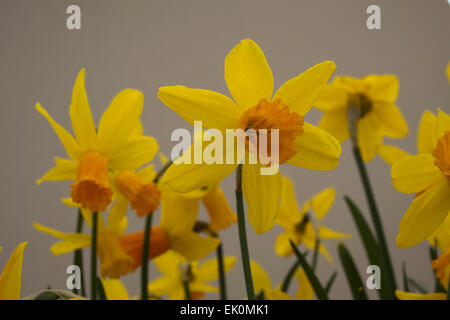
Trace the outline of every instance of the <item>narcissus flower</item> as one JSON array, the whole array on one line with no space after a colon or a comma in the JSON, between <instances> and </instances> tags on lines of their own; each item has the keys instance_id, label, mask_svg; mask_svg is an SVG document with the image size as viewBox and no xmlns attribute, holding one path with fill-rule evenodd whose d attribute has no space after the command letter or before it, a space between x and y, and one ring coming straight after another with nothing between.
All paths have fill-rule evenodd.
<instances>
[{"instance_id":1,"label":"narcissus flower","mask_svg":"<svg viewBox=\"0 0 450 320\"><path fill-rule=\"evenodd\" d=\"M158 296L163 296L167 294L170 300L181 300L185 299L185 293L183 285L184 281L188 281L191 297L194 300L200 299L204 296L205 292L218 292L217 288L210 285L208 282L218 279L218 267L216 259L208 260L201 264L196 261L192 262L188 262L183 256L173 251L169 251L154 260L158 270L162 273L161 277L149 283L148 287L149 293ZM236 261L236 257L228 256L224 258L224 268L225 272L231 271Z\"/></svg>"},{"instance_id":2,"label":"narcissus flower","mask_svg":"<svg viewBox=\"0 0 450 320\"><path fill-rule=\"evenodd\" d=\"M216 129L225 134L227 129L255 130L258 135L261 130L279 129L279 164L285 163L313 170L331 170L337 166L341 148L337 140L328 133L304 121L304 117L310 109L317 96L335 70L335 64L329 60L319 64L283 84L273 95L274 82L271 70L262 51L256 43L246 38L233 48L225 59L225 80L234 101L226 96L209 90L187 88L182 86L161 87L158 94L161 101L192 125L197 120L202 121L204 129ZM271 229L275 220L281 187L281 176L278 170L272 175L260 175L260 169L264 167L259 158L258 164L244 164L242 170L242 180L244 197L248 206L248 214L249 220L255 231L260 234ZM234 159L233 164L226 163L226 152L217 155L223 159L222 163L180 164L172 165L161 180L177 192L187 192L217 183L234 171L242 159ZM254 155L255 150L247 143L246 150ZM210 145L206 142L203 146L205 150Z\"/></svg>"},{"instance_id":3,"label":"narcissus flower","mask_svg":"<svg viewBox=\"0 0 450 320\"><path fill-rule=\"evenodd\" d=\"M134 261L132 257L127 254L121 245L118 237L125 232L127 225L127 220L122 218L117 206L113 206L110 211L108 217L107 225L106 226L101 215L98 215L98 227L97 252L100 262L100 273L103 278L118 278L129 273L133 270ZM36 230L51 235L56 238L62 240L50 246L50 251L55 255L65 254L75 250L91 246L92 237L90 234L78 233L66 233L49 228L34 222L33 225ZM87 224L92 228L92 214L89 210L83 209L81 211Z\"/></svg>"},{"instance_id":4,"label":"narcissus flower","mask_svg":"<svg viewBox=\"0 0 450 320\"><path fill-rule=\"evenodd\" d=\"M399 227L399 232L396 242L400 248L406 248L419 243L435 231L443 222L448 215L450 207L450 116L439 109L431 145L432 152L409 156L395 163L391 170L392 181L394 188L403 193L420 193L413 201L411 205L403 217Z\"/></svg>"},{"instance_id":5,"label":"narcissus flower","mask_svg":"<svg viewBox=\"0 0 450 320\"><path fill-rule=\"evenodd\" d=\"M277 222L284 228L284 232L277 237L275 245L275 250L277 254L283 257L291 255L293 251L289 241L290 239L296 244L303 244L308 248L314 250L316 245L317 240L331 239L350 238L350 234L341 233L319 224L326 215L334 202L335 196L335 192L334 188L327 188L314 196L305 202L301 209L298 205L294 188L291 181L288 177L283 177L283 186L282 195ZM326 257L328 261L332 262L332 258L324 246L320 241L318 251Z\"/></svg>"},{"instance_id":6,"label":"narcissus flower","mask_svg":"<svg viewBox=\"0 0 450 320\"><path fill-rule=\"evenodd\" d=\"M43 175L36 183L40 184L43 180L72 180L76 182L71 186L71 194L73 201L94 212L105 210L112 200L112 192L108 175L108 170L135 170L149 162L149 155L154 153L156 142L154 138L142 136L132 136L133 131L140 126L139 118L143 108L143 96L141 92L131 89L124 90L115 96L107 110L102 115L97 130L93 120L85 89L85 70L82 69L77 78L73 89L72 100L69 111L75 138L52 118L46 110L37 102L36 107L37 111L46 118L60 139L70 159L55 158L56 166Z\"/></svg>"},{"instance_id":7,"label":"narcissus flower","mask_svg":"<svg viewBox=\"0 0 450 320\"><path fill-rule=\"evenodd\" d=\"M0 300L20 300L21 282L22 267L23 263L23 258L24 250L28 242L24 242L19 244L11 255L4 267L2 272L0 275ZM1 253L1 246L0 251Z\"/></svg>"},{"instance_id":8,"label":"narcissus flower","mask_svg":"<svg viewBox=\"0 0 450 320\"><path fill-rule=\"evenodd\" d=\"M161 201L162 213L161 222L159 226L152 227L150 240L149 259L156 258L171 249L181 254L188 260L200 260L216 249L220 242L219 238L208 237L204 237L193 231L197 215L199 203L198 199L191 199L183 197L171 190L167 189L162 191L162 197ZM120 236L120 241L121 245L130 256L134 259L133 271L142 264L142 256L144 231L140 231L133 233L125 234Z\"/></svg>"},{"instance_id":9,"label":"narcissus flower","mask_svg":"<svg viewBox=\"0 0 450 320\"><path fill-rule=\"evenodd\" d=\"M314 104L316 108L324 112L319 127L331 133L342 143L350 136L348 114L350 108L355 108L359 117L356 127L358 144L364 161L371 161L382 144L383 137L400 138L405 137L408 133L408 126L400 110L394 103L397 98L399 83L397 77L393 75L369 75L362 78L356 78L345 76L336 76L331 84L325 87Z\"/></svg>"}]
</instances>

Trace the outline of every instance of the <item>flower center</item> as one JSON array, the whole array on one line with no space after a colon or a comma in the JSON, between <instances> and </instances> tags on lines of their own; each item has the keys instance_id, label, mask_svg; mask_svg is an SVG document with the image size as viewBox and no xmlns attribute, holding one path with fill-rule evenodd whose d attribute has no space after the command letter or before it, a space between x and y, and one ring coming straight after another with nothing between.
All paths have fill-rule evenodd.
<instances>
[{"instance_id":1,"label":"flower center","mask_svg":"<svg viewBox=\"0 0 450 320\"><path fill-rule=\"evenodd\" d=\"M133 259L128 255L122 247L117 236L113 232L109 231L104 231L99 234L98 239L98 254L100 261L100 269L102 277L110 277L115 279L132 271L132 267L134 263Z\"/></svg>"},{"instance_id":2,"label":"flower center","mask_svg":"<svg viewBox=\"0 0 450 320\"><path fill-rule=\"evenodd\" d=\"M71 196L73 201L80 204L84 208L88 209L93 212L105 210L112 200L112 190L111 190L108 178L108 167L106 158L98 152L94 151L89 151L82 154L78 165L76 181L71 187Z\"/></svg>"},{"instance_id":3,"label":"flower center","mask_svg":"<svg viewBox=\"0 0 450 320\"><path fill-rule=\"evenodd\" d=\"M133 258L134 264L132 267L132 272L142 264L142 253L143 247L144 231L138 232L127 234L120 236L119 239L120 244L128 255ZM151 228L151 233L149 251L149 259L152 259L166 252L170 248L170 244L169 237L165 230L159 226L156 226Z\"/></svg>"},{"instance_id":4,"label":"flower center","mask_svg":"<svg viewBox=\"0 0 450 320\"><path fill-rule=\"evenodd\" d=\"M373 107L372 102L365 94L359 93L358 94L354 94L349 96L348 101L349 106L355 107L358 108L359 113L359 117L362 118L363 117L371 111Z\"/></svg>"},{"instance_id":5,"label":"flower center","mask_svg":"<svg viewBox=\"0 0 450 320\"><path fill-rule=\"evenodd\" d=\"M304 117L294 112L290 112L288 106L282 103L279 98L271 102L263 98L257 105L244 112L239 120L239 127L245 130L251 129L255 129L259 142L260 129L267 129L267 156L271 158L272 149L271 142L271 129L279 129L279 164L285 163L290 158L298 152L298 148L295 144L295 138L303 133L303 125ZM258 152L258 146L251 145L247 137L245 144L247 151L255 153L259 156L262 151Z\"/></svg>"},{"instance_id":6,"label":"flower center","mask_svg":"<svg viewBox=\"0 0 450 320\"><path fill-rule=\"evenodd\" d=\"M307 212L302 219L294 228L296 232L300 235L303 235L305 231L307 225L310 221L310 218Z\"/></svg>"},{"instance_id":7,"label":"flower center","mask_svg":"<svg viewBox=\"0 0 450 320\"><path fill-rule=\"evenodd\" d=\"M443 281L445 277L447 268L450 267L450 249L445 253L440 255L437 260L432 261L432 268L437 271L436 272L436 277Z\"/></svg>"},{"instance_id":8,"label":"flower center","mask_svg":"<svg viewBox=\"0 0 450 320\"><path fill-rule=\"evenodd\" d=\"M434 164L440 169L443 175L450 179L450 131L446 131L443 136L438 139L436 147L431 154L434 156L435 160Z\"/></svg>"},{"instance_id":9,"label":"flower center","mask_svg":"<svg viewBox=\"0 0 450 320\"><path fill-rule=\"evenodd\" d=\"M158 208L160 201L160 192L157 188L155 183L152 182L146 183L143 178L130 171L123 171L117 175L116 181L116 185L120 193L130 202L131 206L136 212L138 217L142 217L154 211Z\"/></svg>"}]
</instances>

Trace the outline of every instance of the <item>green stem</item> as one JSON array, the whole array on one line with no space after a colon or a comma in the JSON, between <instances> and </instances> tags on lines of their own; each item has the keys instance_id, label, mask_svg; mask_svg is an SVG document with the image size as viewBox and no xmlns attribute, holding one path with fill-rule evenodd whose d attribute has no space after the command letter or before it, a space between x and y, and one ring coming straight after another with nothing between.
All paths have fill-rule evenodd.
<instances>
[{"instance_id":1,"label":"green stem","mask_svg":"<svg viewBox=\"0 0 450 320\"><path fill-rule=\"evenodd\" d=\"M183 282L183 286L185 294L185 300L191 300L191 295L189 287L189 282L188 280L184 280Z\"/></svg>"},{"instance_id":2,"label":"green stem","mask_svg":"<svg viewBox=\"0 0 450 320\"><path fill-rule=\"evenodd\" d=\"M217 253L218 271L219 275L220 291L220 299L223 300L227 300L226 280L225 275L224 259L223 254L223 247L221 242L217 249Z\"/></svg>"},{"instance_id":3,"label":"green stem","mask_svg":"<svg viewBox=\"0 0 450 320\"><path fill-rule=\"evenodd\" d=\"M93 300L97 300L97 246L98 216L98 212L94 212L92 216L92 225L91 248L91 299Z\"/></svg>"},{"instance_id":4,"label":"green stem","mask_svg":"<svg viewBox=\"0 0 450 320\"><path fill-rule=\"evenodd\" d=\"M291 266L286 275L282 284L281 290L286 293L288 292L289 286L295 274L295 273L300 265L301 264L297 261L295 261L295 263Z\"/></svg>"},{"instance_id":5,"label":"green stem","mask_svg":"<svg viewBox=\"0 0 450 320\"><path fill-rule=\"evenodd\" d=\"M81 295L86 297L85 293L83 264L83 260L82 249L76 249L74 253L74 265L77 265L80 269L80 275ZM78 209L77 220L76 233L82 233L83 223L83 217L81 213L81 209ZM79 294L79 290L75 288L73 290L74 295L75 294Z\"/></svg>"},{"instance_id":6,"label":"green stem","mask_svg":"<svg viewBox=\"0 0 450 320\"><path fill-rule=\"evenodd\" d=\"M386 274L389 280L391 298L395 300L395 295L394 293L397 286L389 252L380 216L372 189L367 171L358 146L354 144L353 148L353 152L358 168L368 203L371 215L371 218L374 225L380 250L380 255L382 259L383 270L386 270Z\"/></svg>"},{"instance_id":7,"label":"green stem","mask_svg":"<svg viewBox=\"0 0 450 320\"><path fill-rule=\"evenodd\" d=\"M320 239L318 236L315 243L315 246L312 260L312 264L311 266L314 271L316 270L318 258L318 255L320 243Z\"/></svg>"},{"instance_id":8,"label":"green stem","mask_svg":"<svg viewBox=\"0 0 450 320\"><path fill-rule=\"evenodd\" d=\"M242 262L247 294L249 300L255 300L255 295L250 264L245 222L244 209L243 197L242 188L242 164L237 166L236 177L236 189L235 191L237 208L238 231L239 235L240 245Z\"/></svg>"},{"instance_id":9,"label":"green stem","mask_svg":"<svg viewBox=\"0 0 450 320\"><path fill-rule=\"evenodd\" d=\"M148 300L148 292L147 285L148 287L149 264L149 258L150 244L151 230L153 213L149 213L146 217L144 233L144 238L142 256L141 279L141 300Z\"/></svg>"}]
</instances>

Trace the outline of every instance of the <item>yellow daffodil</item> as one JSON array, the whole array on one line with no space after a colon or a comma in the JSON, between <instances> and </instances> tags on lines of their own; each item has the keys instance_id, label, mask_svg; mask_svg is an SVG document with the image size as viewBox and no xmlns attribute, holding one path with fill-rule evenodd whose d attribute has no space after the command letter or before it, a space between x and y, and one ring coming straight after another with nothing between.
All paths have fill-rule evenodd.
<instances>
[{"instance_id":1,"label":"yellow daffodil","mask_svg":"<svg viewBox=\"0 0 450 320\"><path fill-rule=\"evenodd\" d=\"M275 246L275 250L277 254L284 257L292 254L293 252L289 242L290 239L297 244L303 243L307 248L314 250L315 248L317 239L330 239L351 238L350 234L341 233L319 224L326 215L334 202L335 196L335 188L328 188L315 195L309 200L305 202L301 209L298 205L296 198L296 194L291 180L287 177L283 177L283 185L282 194L277 221L284 229L284 232L277 237ZM320 243L318 248L319 252L325 256L328 261L332 262L332 258L322 243Z\"/></svg>"},{"instance_id":2,"label":"yellow daffodil","mask_svg":"<svg viewBox=\"0 0 450 320\"><path fill-rule=\"evenodd\" d=\"M122 218L118 219L121 215L119 206L115 205L110 210L106 226L101 215L98 216L98 238L97 243L98 247L97 252L100 262L100 272L102 277L118 278L132 271L135 262L131 256L129 256L121 245L119 237L125 232L127 225L127 220ZM78 233L66 233L49 228L34 222L33 225L36 230L50 235L61 240L50 247L50 251L55 255L65 254L75 250L91 246L92 237L90 234ZM92 228L92 214L89 210L83 209L81 211L87 224Z\"/></svg>"},{"instance_id":3,"label":"yellow daffodil","mask_svg":"<svg viewBox=\"0 0 450 320\"><path fill-rule=\"evenodd\" d=\"M304 117L310 109L317 96L335 70L335 64L330 61L320 63L282 85L273 96L274 81L271 70L262 51L256 43L246 38L233 48L225 60L225 79L229 90L234 99L213 91L189 88L182 86L160 87L158 95L161 101L192 125L197 120L202 121L204 129L217 129L224 133L228 129L254 130L279 129L279 164L285 163L313 170L332 170L338 165L341 148L337 140L326 132L304 121ZM248 206L248 217L253 228L259 234L270 230L274 225L281 187L281 176L278 170L275 175L261 175L260 170L263 165L258 160L258 164L244 164L242 170L242 182L244 197ZM178 192L187 192L217 183L234 171L242 159L235 159L233 164L225 163L226 154L218 150L218 158L222 157L223 163L179 164L171 166L163 177L162 181ZM254 153L254 149L247 144L247 152ZM207 148L209 144L204 142L203 147Z\"/></svg>"},{"instance_id":4,"label":"yellow daffodil","mask_svg":"<svg viewBox=\"0 0 450 320\"><path fill-rule=\"evenodd\" d=\"M431 153L424 153L409 156L395 163L391 170L392 180L394 188L403 193L420 193L413 201L411 205L403 217L399 227L399 233L396 240L397 246L401 248L406 248L417 244L428 237L432 233L440 226L447 216L450 210L450 116L439 109L436 123L430 145L432 150Z\"/></svg>"},{"instance_id":5,"label":"yellow daffodil","mask_svg":"<svg viewBox=\"0 0 450 320\"><path fill-rule=\"evenodd\" d=\"M186 198L167 188L162 190L162 197L161 201L162 213L161 222L159 226L152 227L150 240L149 259L156 258L171 249L181 254L188 260L200 260L217 248L220 242L219 238L208 237L204 237L193 231L196 220L199 204L198 199ZM125 234L120 236L120 242L125 251L135 260L133 270L142 265L142 251L144 231L134 232L136 233Z\"/></svg>"},{"instance_id":6,"label":"yellow daffodil","mask_svg":"<svg viewBox=\"0 0 450 320\"><path fill-rule=\"evenodd\" d=\"M446 300L447 298L447 294L445 293L434 293L422 294L407 292L398 290L397 289L395 293L397 297L397 298L401 300Z\"/></svg>"},{"instance_id":7,"label":"yellow daffodil","mask_svg":"<svg viewBox=\"0 0 450 320\"><path fill-rule=\"evenodd\" d=\"M162 273L161 277L149 283L148 287L149 293L159 296L168 295L169 300L180 300L185 299L185 293L183 285L184 280L188 282L191 296L194 300L202 298L206 292L218 292L217 288L207 283L218 279L218 269L217 260L208 260L201 264L195 261L190 263L181 255L173 251L169 251L154 260L158 270ZM235 257L228 256L224 258L224 266L225 272L231 271L236 261Z\"/></svg>"},{"instance_id":8,"label":"yellow daffodil","mask_svg":"<svg viewBox=\"0 0 450 320\"><path fill-rule=\"evenodd\" d=\"M4 267L2 272L0 275L0 300L20 300L21 282L23 259L24 250L28 242L24 242L19 244L11 255ZM1 253L1 246L0 251Z\"/></svg>"},{"instance_id":9,"label":"yellow daffodil","mask_svg":"<svg viewBox=\"0 0 450 320\"><path fill-rule=\"evenodd\" d=\"M400 138L405 137L408 133L408 126L400 110L394 103L397 98L399 83L397 77L393 75L369 75L362 78L355 78L347 76L336 76L331 84L327 85L323 90L313 106L324 112L319 127L331 133L342 143L350 136L348 114L350 108L357 108L359 116L356 127L358 144L364 161L371 161L382 144L383 137Z\"/></svg>"},{"instance_id":10,"label":"yellow daffodil","mask_svg":"<svg viewBox=\"0 0 450 320\"><path fill-rule=\"evenodd\" d=\"M130 295L129 297L128 291L121 281L120 279L106 279L102 278L101 280L102 284L105 294L107 300L130 300Z\"/></svg>"},{"instance_id":11,"label":"yellow daffodil","mask_svg":"<svg viewBox=\"0 0 450 320\"><path fill-rule=\"evenodd\" d=\"M43 175L36 183L40 184L43 180L72 180L76 182L71 186L71 196L73 201L94 212L106 210L112 199L112 192L108 175L108 170L134 170L146 164L154 155L157 145L154 138L142 136L133 137L132 133L140 125L139 118L143 108L143 96L141 92L131 89L124 90L115 96L107 110L103 114L96 131L85 89L85 70L82 69L77 78L73 89L72 100L69 111L75 138L52 118L46 110L37 102L36 107L37 111L46 118L60 139L70 159L56 158L56 166Z\"/></svg>"}]
</instances>

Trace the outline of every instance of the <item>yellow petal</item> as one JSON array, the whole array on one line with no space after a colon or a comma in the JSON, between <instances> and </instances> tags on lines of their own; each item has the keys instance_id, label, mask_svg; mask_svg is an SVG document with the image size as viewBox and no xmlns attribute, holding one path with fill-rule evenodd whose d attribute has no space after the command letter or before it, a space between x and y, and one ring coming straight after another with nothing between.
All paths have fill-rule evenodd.
<instances>
[{"instance_id":1,"label":"yellow petal","mask_svg":"<svg viewBox=\"0 0 450 320\"><path fill-rule=\"evenodd\" d=\"M191 292L203 292L201 293L208 292L218 292L219 290L219 289L208 284L200 281L194 281L189 284L189 288Z\"/></svg>"},{"instance_id":2,"label":"yellow petal","mask_svg":"<svg viewBox=\"0 0 450 320\"><path fill-rule=\"evenodd\" d=\"M193 261L199 260L205 257L217 248L220 243L220 239L209 237L204 237L192 231L188 231L170 236L170 246L172 250L176 251L186 257L186 259Z\"/></svg>"},{"instance_id":3,"label":"yellow petal","mask_svg":"<svg viewBox=\"0 0 450 320\"><path fill-rule=\"evenodd\" d=\"M124 227L126 230L126 222L123 221L126 219L126 215L128 208L128 202L126 198L119 196L117 200L111 208L108 214L108 228L117 235L121 235L125 232Z\"/></svg>"},{"instance_id":4,"label":"yellow petal","mask_svg":"<svg viewBox=\"0 0 450 320\"><path fill-rule=\"evenodd\" d=\"M154 259L154 262L159 271L167 277L176 279L178 280L180 276L180 264L187 262L186 258L179 253L172 250L170 250Z\"/></svg>"},{"instance_id":5,"label":"yellow petal","mask_svg":"<svg viewBox=\"0 0 450 320\"><path fill-rule=\"evenodd\" d=\"M280 204L278 210L278 214L276 220L277 223L281 225L286 229L289 229L299 223L302 218L301 212L300 212L296 197L295 189L290 178L286 176L282 176L282 188Z\"/></svg>"},{"instance_id":6,"label":"yellow petal","mask_svg":"<svg viewBox=\"0 0 450 320\"><path fill-rule=\"evenodd\" d=\"M331 134L308 123L304 123L304 133L296 138L296 144L300 150L294 156L287 161L289 164L313 170L331 170L337 167L339 161L339 157L341 153L341 147L339 143Z\"/></svg>"},{"instance_id":7,"label":"yellow petal","mask_svg":"<svg viewBox=\"0 0 450 320\"><path fill-rule=\"evenodd\" d=\"M218 266L217 259L212 259L207 261L202 264L197 268L196 277L199 281L213 281L217 279L219 274L218 271ZM234 266L236 262L236 257L230 256L226 256L223 260L225 273L229 272Z\"/></svg>"},{"instance_id":8,"label":"yellow petal","mask_svg":"<svg viewBox=\"0 0 450 320\"><path fill-rule=\"evenodd\" d=\"M439 138L443 136L445 131L450 131L450 115L447 114L440 109L439 108L438 112L436 128L436 134L435 141ZM437 143L433 144L436 145L436 144Z\"/></svg>"},{"instance_id":9,"label":"yellow petal","mask_svg":"<svg viewBox=\"0 0 450 320\"><path fill-rule=\"evenodd\" d=\"M199 200L186 198L167 188L162 190L161 208L162 208L161 226L171 235L177 234L192 230L193 227L197 218L199 207Z\"/></svg>"},{"instance_id":10,"label":"yellow petal","mask_svg":"<svg viewBox=\"0 0 450 320\"><path fill-rule=\"evenodd\" d=\"M393 103L397 99L399 86L399 82L398 78L394 75L390 74L383 75L369 75L363 79L370 84L370 86L367 94L372 100L379 101L389 102Z\"/></svg>"},{"instance_id":11,"label":"yellow petal","mask_svg":"<svg viewBox=\"0 0 450 320\"><path fill-rule=\"evenodd\" d=\"M129 170L133 171L152 161L156 155L159 149L158 143L155 138L144 136L140 136L142 137L130 139L123 144L108 160L108 164L110 168L117 170Z\"/></svg>"},{"instance_id":12,"label":"yellow petal","mask_svg":"<svg viewBox=\"0 0 450 320\"><path fill-rule=\"evenodd\" d=\"M263 269L261 265L254 261L251 261L250 264L255 294L259 294L262 291L266 293L267 293L272 290L272 286L270 278L266 271Z\"/></svg>"},{"instance_id":13,"label":"yellow petal","mask_svg":"<svg viewBox=\"0 0 450 320\"><path fill-rule=\"evenodd\" d=\"M319 221L323 219L331 207L334 202L336 194L336 192L334 188L330 187L313 196L312 201L311 199L312 206L317 218Z\"/></svg>"},{"instance_id":14,"label":"yellow petal","mask_svg":"<svg viewBox=\"0 0 450 320\"><path fill-rule=\"evenodd\" d=\"M382 136L379 130L379 125L377 120L373 113L370 113L358 121L357 126L357 133L358 145L360 149L362 158L366 162L367 162L373 159L382 143Z\"/></svg>"},{"instance_id":15,"label":"yellow petal","mask_svg":"<svg viewBox=\"0 0 450 320\"><path fill-rule=\"evenodd\" d=\"M158 96L160 100L170 108L176 112L185 120L190 124L194 126L194 121L202 121L203 128L208 129L216 129L223 130L236 128L239 118L239 114L237 106L229 97L213 91L200 89L194 89L183 86L168 86L159 88Z\"/></svg>"},{"instance_id":16,"label":"yellow petal","mask_svg":"<svg viewBox=\"0 0 450 320\"><path fill-rule=\"evenodd\" d=\"M373 105L373 112L379 120L379 127L381 132L385 135L394 138L401 138L407 136L409 131L408 126L399 108L395 105L391 103L387 102L375 102Z\"/></svg>"},{"instance_id":17,"label":"yellow petal","mask_svg":"<svg viewBox=\"0 0 450 320\"><path fill-rule=\"evenodd\" d=\"M107 300L130 300L130 298L128 292L126 288L123 284L120 279L104 279L102 278L101 280L105 293Z\"/></svg>"},{"instance_id":18,"label":"yellow petal","mask_svg":"<svg viewBox=\"0 0 450 320\"><path fill-rule=\"evenodd\" d=\"M423 191L435 183L443 177L438 167L434 165L434 157L430 154L420 154L406 157L397 162L392 166L391 173L393 186L397 190L404 193L415 193Z\"/></svg>"},{"instance_id":19,"label":"yellow petal","mask_svg":"<svg viewBox=\"0 0 450 320\"><path fill-rule=\"evenodd\" d=\"M277 98L281 99L283 103L289 106L290 111L293 111L301 115L304 115L309 112L313 104L328 81L336 69L336 64L332 61L325 61L310 68L296 77L289 80L280 87L274 96L275 100Z\"/></svg>"},{"instance_id":20,"label":"yellow petal","mask_svg":"<svg viewBox=\"0 0 450 320\"><path fill-rule=\"evenodd\" d=\"M395 146L382 144L384 145L379 146L378 153L383 160L392 166L392 165L398 161L410 156L411 155L407 152Z\"/></svg>"},{"instance_id":21,"label":"yellow petal","mask_svg":"<svg viewBox=\"0 0 450 320\"><path fill-rule=\"evenodd\" d=\"M420 195L421 196L416 197L402 219L399 226L399 233L396 240L397 246L401 248L407 248L417 244L424 240L440 226L447 216L450 210L450 184L448 180L442 177L442 180L437 183Z\"/></svg>"},{"instance_id":22,"label":"yellow petal","mask_svg":"<svg viewBox=\"0 0 450 320\"><path fill-rule=\"evenodd\" d=\"M263 52L255 42L249 39L245 39L232 49L225 59L225 78L229 91L240 108L245 110L258 104L261 99L266 99L270 101L272 96L274 83L271 69L267 62Z\"/></svg>"},{"instance_id":23,"label":"yellow petal","mask_svg":"<svg viewBox=\"0 0 450 320\"><path fill-rule=\"evenodd\" d=\"M177 282L177 279L170 278L166 277L161 277L148 284L148 289L149 293L158 296L162 296L168 293L171 300L177 300L184 299L184 295L183 288L181 283Z\"/></svg>"},{"instance_id":24,"label":"yellow petal","mask_svg":"<svg viewBox=\"0 0 450 320\"><path fill-rule=\"evenodd\" d=\"M431 153L435 147L433 139L435 135L436 125L437 121L437 117L431 112L427 110L422 115L418 131L417 140L417 149L419 153Z\"/></svg>"},{"instance_id":25,"label":"yellow petal","mask_svg":"<svg viewBox=\"0 0 450 320\"><path fill-rule=\"evenodd\" d=\"M311 285L303 269L299 269L297 276L298 282L298 288L296 296L296 300L313 300L314 296L314 290Z\"/></svg>"},{"instance_id":26,"label":"yellow petal","mask_svg":"<svg viewBox=\"0 0 450 320\"><path fill-rule=\"evenodd\" d=\"M45 117L55 132L58 136L65 149L67 154L70 158L74 160L78 159L81 154L81 148L69 132L56 122L42 106L38 102L36 105L36 109L41 115Z\"/></svg>"},{"instance_id":27,"label":"yellow petal","mask_svg":"<svg viewBox=\"0 0 450 320\"><path fill-rule=\"evenodd\" d=\"M23 259L24 250L28 242L23 242L18 245L6 263L0 276L0 300L20 300L21 282L22 269Z\"/></svg>"},{"instance_id":28,"label":"yellow petal","mask_svg":"<svg viewBox=\"0 0 450 320\"><path fill-rule=\"evenodd\" d=\"M154 169L154 165L149 165L145 167L136 172L137 175L144 179L144 181L148 182L153 181L157 174L155 170Z\"/></svg>"},{"instance_id":29,"label":"yellow petal","mask_svg":"<svg viewBox=\"0 0 450 320\"><path fill-rule=\"evenodd\" d=\"M446 219L444 221L435 232L432 233L427 239L432 246L436 245L436 243L441 252L447 252L450 248L450 215L448 215Z\"/></svg>"},{"instance_id":30,"label":"yellow petal","mask_svg":"<svg viewBox=\"0 0 450 320\"><path fill-rule=\"evenodd\" d=\"M133 131L138 125L140 116L143 109L143 94L139 91L132 89L125 89L117 94L113 99L108 107L103 114L100 121L98 129L98 142L100 150L107 156L114 153L123 143L127 141Z\"/></svg>"},{"instance_id":31,"label":"yellow petal","mask_svg":"<svg viewBox=\"0 0 450 320\"><path fill-rule=\"evenodd\" d=\"M292 300L290 296L286 293L282 291L280 290L282 289L277 289L273 290L270 290L270 291L266 293L266 299L269 300Z\"/></svg>"},{"instance_id":32,"label":"yellow petal","mask_svg":"<svg viewBox=\"0 0 450 320\"><path fill-rule=\"evenodd\" d=\"M352 236L351 234L343 233L336 231L324 226L319 226L319 230L318 231L320 240L321 239L334 239L351 238Z\"/></svg>"},{"instance_id":33,"label":"yellow petal","mask_svg":"<svg viewBox=\"0 0 450 320\"><path fill-rule=\"evenodd\" d=\"M244 164L242 170L242 187L244 196L247 206L247 212L249 221L256 233L261 234L270 230L273 228L277 216L279 203L281 196L282 182L282 178L279 171L273 175L261 175L260 170L263 166L255 164Z\"/></svg>"},{"instance_id":34,"label":"yellow petal","mask_svg":"<svg viewBox=\"0 0 450 320\"><path fill-rule=\"evenodd\" d=\"M86 234L74 233L66 233L62 232L46 227L35 222L33 222L33 227L37 230L44 233L51 235L56 238L63 240L52 245L50 250L54 255L58 255L63 254L82 248L87 247L91 245L91 236Z\"/></svg>"},{"instance_id":35,"label":"yellow petal","mask_svg":"<svg viewBox=\"0 0 450 320\"><path fill-rule=\"evenodd\" d=\"M348 76L335 76L332 85L341 90L342 90L348 94L352 94L356 93L367 92L369 88L369 83L363 78L356 78Z\"/></svg>"},{"instance_id":36,"label":"yellow petal","mask_svg":"<svg viewBox=\"0 0 450 320\"><path fill-rule=\"evenodd\" d=\"M446 293L434 293L422 294L406 292L398 290L396 290L395 293L398 299L403 300L446 300Z\"/></svg>"},{"instance_id":37,"label":"yellow petal","mask_svg":"<svg viewBox=\"0 0 450 320\"><path fill-rule=\"evenodd\" d=\"M450 84L450 61L447 65L446 71L448 80Z\"/></svg>"},{"instance_id":38,"label":"yellow petal","mask_svg":"<svg viewBox=\"0 0 450 320\"><path fill-rule=\"evenodd\" d=\"M296 244L300 244L300 240L296 233L290 232L283 232L277 236L275 244L275 250L276 254L282 257L285 257L290 255L294 252L290 244L289 240L291 240Z\"/></svg>"},{"instance_id":39,"label":"yellow petal","mask_svg":"<svg viewBox=\"0 0 450 320\"><path fill-rule=\"evenodd\" d=\"M80 146L84 149L96 149L97 136L95 127L88 101L88 100L85 88L85 69L81 69L75 82L72 94L72 101L69 110L72 125L75 136Z\"/></svg>"},{"instance_id":40,"label":"yellow petal","mask_svg":"<svg viewBox=\"0 0 450 320\"><path fill-rule=\"evenodd\" d=\"M331 84L325 86L321 91L319 95L314 103L314 107L322 111L330 111L340 109L345 112L348 98L346 92L342 90Z\"/></svg>"},{"instance_id":41,"label":"yellow petal","mask_svg":"<svg viewBox=\"0 0 450 320\"><path fill-rule=\"evenodd\" d=\"M325 111L319 123L319 128L323 129L331 134L341 143L345 141L349 136L348 122L347 115L347 108L342 108L344 109L339 109L335 110Z\"/></svg>"},{"instance_id":42,"label":"yellow petal","mask_svg":"<svg viewBox=\"0 0 450 320\"><path fill-rule=\"evenodd\" d=\"M78 163L74 161L66 159L55 157L56 164L53 168L48 171L39 179L36 182L38 185L47 180L52 181L71 180L75 181L76 177Z\"/></svg>"},{"instance_id":43,"label":"yellow petal","mask_svg":"<svg viewBox=\"0 0 450 320\"><path fill-rule=\"evenodd\" d=\"M302 242L305 246L311 250L315 250L317 239L316 233L315 232L311 224L308 224L304 235L302 238ZM318 251L327 259L329 263L333 263L333 259L324 245L320 241Z\"/></svg>"}]
</instances>

